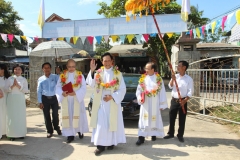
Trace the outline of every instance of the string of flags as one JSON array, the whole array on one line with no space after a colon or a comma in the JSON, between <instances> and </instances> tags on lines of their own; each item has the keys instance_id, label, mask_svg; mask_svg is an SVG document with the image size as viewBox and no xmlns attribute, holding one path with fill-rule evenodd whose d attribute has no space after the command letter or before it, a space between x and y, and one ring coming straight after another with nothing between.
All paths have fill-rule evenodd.
<instances>
[{"instance_id":1,"label":"string of flags","mask_svg":"<svg viewBox=\"0 0 240 160\"><path fill-rule=\"evenodd\" d=\"M231 24L231 22L235 14L236 22L239 26L240 24L240 9L235 12L233 12L218 19L212 22L197 28L189 30L186 34L190 35L190 38L198 37L199 38L203 37L207 34L209 34L208 32L210 29L211 31L210 35L215 33L219 30L220 26L223 32L227 27L230 30L229 28Z\"/></svg>"},{"instance_id":2,"label":"string of flags","mask_svg":"<svg viewBox=\"0 0 240 160\"><path fill-rule=\"evenodd\" d=\"M150 34L142 34L134 35L136 34L120 35L115 35L107 36L109 35L99 36L94 36L96 37L90 36L81 36L65 37L51 38L47 38L50 42L50 40L54 41L58 40L59 41L64 41L64 40L70 43L76 44L79 38L80 38L84 45L86 38L91 45L92 45L95 39L98 44L100 44L103 39L107 44L109 40L109 38L111 38L113 42L121 41L124 42L125 38L127 38L130 44L135 37L138 43L141 43L141 40L143 40L148 43L149 37L156 37L158 33L154 33ZM31 43L34 41L38 42L39 38L37 37L19 36L20 35L6 34L0 33L1 37L6 44L9 40L9 42L12 43L14 38L17 39L20 44L22 41L23 40L29 42L27 43ZM167 33L162 35L163 38L166 34L170 39L173 35L173 33Z\"/></svg>"}]
</instances>

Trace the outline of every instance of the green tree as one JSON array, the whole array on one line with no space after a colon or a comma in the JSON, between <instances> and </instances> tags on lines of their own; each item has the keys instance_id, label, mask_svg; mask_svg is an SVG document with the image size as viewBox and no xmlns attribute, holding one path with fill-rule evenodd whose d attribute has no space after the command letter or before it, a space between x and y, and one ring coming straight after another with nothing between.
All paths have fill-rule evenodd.
<instances>
[{"instance_id":1,"label":"green tree","mask_svg":"<svg viewBox=\"0 0 240 160\"><path fill-rule=\"evenodd\" d=\"M10 34L19 35L23 35L23 32L20 30L18 24L17 26L17 21L23 20L18 14L18 12L14 10L14 9L11 2L7 2L4 0L0 0L0 31L1 33ZM5 47L12 47L9 41L8 44L5 44L5 43L0 37L0 48ZM18 47L16 48L21 48L21 46L17 40L14 40L13 42L13 46Z\"/></svg>"},{"instance_id":2,"label":"green tree","mask_svg":"<svg viewBox=\"0 0 240 160\"><path fill-rule=\"evenodd\" d=\"M99 56L103 55L103 54L112 48L111 44L110 46L108 42L107 44L103 38L102 40L99 45L99 43L96 43L95 47L96 45L96 49L95 52L96 50L96 55Z\"/></svg>"},{"instance_id":3,"label":"green tree","mask_svg":"<svg viewBox=\"0 0 240 160\"><path fill-rule=\"evenodd\" d=\"M227 32L225 31L223 32L221 28L221 27L217 29L216 30L212 35L212 31L210 28L207 33L207 30L205 30L205 34L204 37L201 37L201 41L204 43L213 43L218 42L220 41L222 37L227 35Z\"/></svg>"},{"instance_id":4,"label":"green tree","mask_svg":"<svg viewBox=\"0 0 240 160\"><path fill-rule=\"evenodd\" d=\"M200 27L208 23L211 20L208 18L202 17L204 12L205 11L199 11L199 9L198 5L196 6L191 6L190 11L191 9L191 14L189 14L188 27L188 29L194 29L198 27Z\"/></svg>"}]
</instances>

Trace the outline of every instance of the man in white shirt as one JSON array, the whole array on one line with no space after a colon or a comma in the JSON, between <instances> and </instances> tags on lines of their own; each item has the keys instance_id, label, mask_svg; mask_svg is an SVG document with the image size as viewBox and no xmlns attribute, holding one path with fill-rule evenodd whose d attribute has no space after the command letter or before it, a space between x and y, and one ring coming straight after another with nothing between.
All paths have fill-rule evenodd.
<instances>
[{"instance_id":1,"label":"man in white shirt","mask_svg":"<svg viewBox=\"0 0 240 160\"><path fill-rule=\"evenodd\" d=\"M193 79L185 73L189 65L188 62L184 61L179 61L177 69L179 73L175 75L172 75L172 78L169 83L169 88L172 89L172 97L170 109L169 114L170 123L169 128L168 135L163 138L165 139L174 138L174 134L175 122L177 114L179 114L179 127L177 136L180 142L184 142L184 138L183 137L184 133L185 125L187 110L187 102L193 94L194 90L193 85ZM174 81L176 80L180 92L181 100L179 100L179 98L175 82ZM183 111L182 106L184 106L185 114Z\"/></svg>"}]
</instances>

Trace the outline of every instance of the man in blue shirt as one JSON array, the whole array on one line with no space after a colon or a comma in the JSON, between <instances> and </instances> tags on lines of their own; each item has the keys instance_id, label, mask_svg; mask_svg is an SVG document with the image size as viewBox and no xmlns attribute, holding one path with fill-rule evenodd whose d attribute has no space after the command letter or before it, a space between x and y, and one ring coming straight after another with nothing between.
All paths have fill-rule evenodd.
<instances>
[{"instance_id":1,"label":"man in blue shirt","mask_svg":"<svg viewBox=\"0 0 240 160\"><path fill-rule=\"evenodd\" d=\"M51 74L51 65L49 62L45 62L47 63L42 64L42 69L44 73L44 75L39 78L38 81L37 94L39 106L39 108L43 110L46 128L47 130L47 138L51 138L53 134L53 126L55 131L57 131L58 135L60 135L62 134L59 126L58 107L58 103L57 98L55 94L56 86L58 80L58 76L54 74ZM53 121L51 121L50 110L51 108L52 110L52 117Z\"/></svg>"}]
</instances>

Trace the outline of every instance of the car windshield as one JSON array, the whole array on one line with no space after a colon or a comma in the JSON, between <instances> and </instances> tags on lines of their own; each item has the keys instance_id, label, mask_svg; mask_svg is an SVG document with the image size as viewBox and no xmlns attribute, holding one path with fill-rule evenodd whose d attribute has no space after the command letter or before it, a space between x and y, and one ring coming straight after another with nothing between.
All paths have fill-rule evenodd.
<instances>
[{"instance_id":1,"label":"car windshield","mask_svg":"<svg viewBox=\"0 0 240 160\"><path fill-rule=\"evenodd\" d=\"M127 88L136 88L138 84L138 82L140 75L136 74L132 75L133 74L124 74L123 77Z\"/></svg>"}]
</instances>

